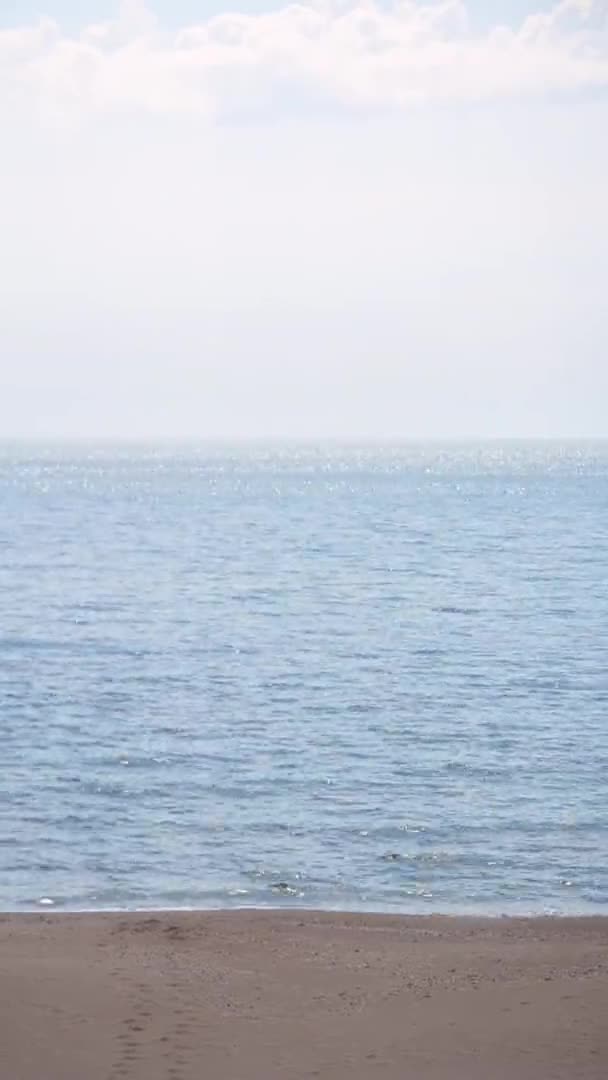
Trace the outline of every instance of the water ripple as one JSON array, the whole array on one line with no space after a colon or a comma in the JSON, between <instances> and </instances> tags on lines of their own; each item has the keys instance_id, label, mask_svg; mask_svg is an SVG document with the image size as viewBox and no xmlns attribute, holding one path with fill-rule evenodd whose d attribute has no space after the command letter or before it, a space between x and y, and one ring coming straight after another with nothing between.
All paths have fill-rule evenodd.
<instances>
[{"instance_id":1,"label":"water ripple","mask_svg":"<svg viewBox=\"0 0 608 1080\"><path fill-rule=\"evenodd\" d=\"M2 632L0 636L0 695L4 779L0 804L0 907L298 906L459 911L608 911L608 817L604 785L608 760L605 560L608 447L602 443L554 444L476 446L138 447L0 446Z\"/></svg>"}]
</instances>

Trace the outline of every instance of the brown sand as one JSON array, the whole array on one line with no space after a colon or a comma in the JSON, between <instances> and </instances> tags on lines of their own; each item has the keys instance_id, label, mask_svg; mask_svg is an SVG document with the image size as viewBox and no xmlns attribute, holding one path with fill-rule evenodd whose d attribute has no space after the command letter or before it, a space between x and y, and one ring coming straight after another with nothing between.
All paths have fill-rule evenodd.
<instances>
[{"instance_id":1,"label":"brown sand","mask_svg":"<svg viewBox=\"0 0 608 1080\"><path fill-rule=\"evenodd\" d=\"M533 1080L608 1078L608 919L488 920L339 915L290 912L242 912L212 914L0 916L0 1080L270 1080L320 1077L329 1080Z\"/></svg>"}]
</instances>

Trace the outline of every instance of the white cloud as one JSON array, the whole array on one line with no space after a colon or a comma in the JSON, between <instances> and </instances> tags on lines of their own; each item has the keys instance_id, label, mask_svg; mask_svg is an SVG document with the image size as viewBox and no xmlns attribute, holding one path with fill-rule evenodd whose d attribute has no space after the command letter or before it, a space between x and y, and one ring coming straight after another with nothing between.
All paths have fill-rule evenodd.
<instances>
[{"instance_id":1,"label":"white cloud","mask_svg":"<svg viewBox=\"0 0 608 1080\"><path fill-rule=\"evenodd\" d=\"M608 168L607 10L595 0L568 0L509 28L474 34L463 3L320 2L288 6L263 16L225 15L171 33L135 0L116 19L71 35L51 20L0 32L0 114L4 149L0 174L0 433L109 434L544 434L605 432L608 369L604 291L608 246L605 179ZM30 120L37 114L67 125L65 133ZM256 123L280 113L301 123Z\"/></svg>"},{"instance_id":2,"label":"white cloud","mask_svg":"<svg viewBox=\"0 0 608 1080\"><path fill-rule=\"evenodd\" d=\"M88 26L78 36L70 36L51 20L0 32L0 100L6 107L21 103L55 117L129 110L160 114L199 114L221 118L267 114L309 104L368 109L401 109L429 102L482 101L513 97L563 95L608 90L608 7L605 0L562 0L548 13L529 16L517 29L497 26L481 36L472 32L463 0L440 0L423 6L410 0L396 0L388 7L373 0L322 0L290 4L268 14L224 14L172 33L163 29L141 0L128 0L117 21Z\"/></svg>"}]
</instances>

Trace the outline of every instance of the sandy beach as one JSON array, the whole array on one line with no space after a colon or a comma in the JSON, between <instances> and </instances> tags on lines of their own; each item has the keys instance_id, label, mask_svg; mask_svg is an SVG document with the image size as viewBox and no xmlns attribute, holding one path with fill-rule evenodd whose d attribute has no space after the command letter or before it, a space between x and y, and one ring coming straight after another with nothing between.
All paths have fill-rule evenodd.
<instances>
[{"instance_id":1,"label":"sandy beach","mask_svg":"<svg viewBox=\"0 0 608 1080\"><path fill-rule=\"evenodd\" d=\"M289 912L228 912L109 915L5 915L0 918L0 1070L3 1080L106 1080L123 1077L144 1080L285 1080L308 1077L347 1080L420 1078L473 1080L606 1078L608 1068L608 919L455 919L431 916L419 918Z\"/></svg>"}]
</instances>

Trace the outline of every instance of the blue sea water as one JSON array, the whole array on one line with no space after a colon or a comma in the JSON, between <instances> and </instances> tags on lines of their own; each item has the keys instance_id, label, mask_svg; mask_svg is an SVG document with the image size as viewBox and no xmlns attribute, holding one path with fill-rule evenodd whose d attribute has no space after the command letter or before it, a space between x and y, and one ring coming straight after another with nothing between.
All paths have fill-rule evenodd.
<instances>
[{"instance_id":1,"label":"blue sea water","mask_svg":"<svg viewBox=\"0 0 608 1080\"><path fill-rule=\"evenodd\" d=\"M102 908L272 905L447 912L608 911L608 443L499 445L301 446L3 446L0 452L0 908Z\"/></svg>"}]
</instances>

